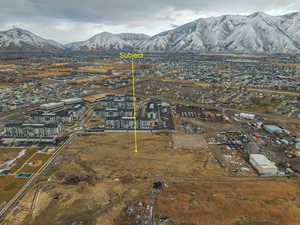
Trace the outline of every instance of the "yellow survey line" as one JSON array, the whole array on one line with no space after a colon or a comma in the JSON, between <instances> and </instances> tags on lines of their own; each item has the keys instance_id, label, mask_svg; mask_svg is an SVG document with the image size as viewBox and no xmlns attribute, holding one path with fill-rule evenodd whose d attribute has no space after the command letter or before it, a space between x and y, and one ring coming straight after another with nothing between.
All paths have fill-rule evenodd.
<instances>
[{"instance_id":1,"label":"yellow survey line","mask_svg":"<svg viewBox=\"0 0 300 225\"><path fill-rule=\"evenodd\" d=\"M134 140L135 144L134 148L134 152L138 153L137 135L137 112L136 99L135 86L134 63L134 59L142 59L144 58L144 54L142 53L130 53L120 52L120 59L131 59L132 67L132 90L133 100L134 118Z\"/></svg>"},{"instance_id":2,"label":"yellow survey line","mask_svg":"<svg viewBox=\"0 0 300 225\"><path fill-rule=\"evenodd\" d=\"M135 147L134 151L137 153L138 152L137 137L137 123L136 118L137 114L136 103L135 84L134 67L134 60L132 57L132 91L133 99L134 115L134 137Z\"/></svg>"}]
</instances>

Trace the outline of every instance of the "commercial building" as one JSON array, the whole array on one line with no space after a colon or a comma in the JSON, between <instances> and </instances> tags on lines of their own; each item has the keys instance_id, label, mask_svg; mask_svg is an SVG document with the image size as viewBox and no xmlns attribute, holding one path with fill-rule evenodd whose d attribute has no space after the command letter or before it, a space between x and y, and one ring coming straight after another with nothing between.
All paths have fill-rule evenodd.
<instances>
[{"instance_id":1,"label":"commercial building","mask_svg":"<svg viewBox=\"0 0 300 225\"><path fill-rule=\"evenodd\" d=\"M244 113L240 113L240 117L246 119L250 120L254 120L255 119L255 115L254 114Z\"/></svg>"},{"instance_id":2,"label":"commercial building","mask_svg":"<svg viewBox=\"0 0 300 225\"><path fill-rule=\"evenodd\" d=\"M31 114L31 121L35 123L69 123L75 120L79 120L83 113L85 112L86 108L84 104L78 104L76 105L71 107L59 109L51 111L41 111Z\"/></svg>"},{"instance_id":3,"label":"commercial building","mask_svg":"<svg viewBox=\"0 0 300 225\"><path fill-rule=\"evenodd\" d=\"M37 123L68 123L72 122L74 117L73 116L72 112L66 110L62 110L54 113L48 113L40 112L32 114L31 117L32 122Z\"/></svg>"},{"instance_id":4,"label":"commercial building","mask_svg":"<svg viewBox=\"0 0 300 225\"><path fill-rule=\"evenodd\" d=\"M84 101L80 98L72 98L68 99L65 99L60 102L62 102L66 105L77 104L79 104L83 102Z\"/></svg>"},{"instance_id":5,"label":"commercial building","mask_svg":"<svg viewBox=\"0 0 300 225\"><path fill-rule=\"evenodd\" d=\"M267 159L264 155L260 154L250 154L249 159L250 162L253 167L257 170L260 175L269 176L273 176L277 175L278 172L278 168L276 167L274 163Z\"/></svg>"},{"instance_id":6,"label":"commercial building","mask_svg":"<svg viewBox=\"0 0 300 225\"><path fill-rule=\"evenodd\" d=\"M37 141L42 142L54 142L55 140L59 135L61 131L61 126L58 124L53 123L43 124L24 124L21 123L17 124L9 124L5 125L4 130L4 135L2 138L2 140L18 141L33 142Z\"/></svg>"},{"instance_id":7,"label":"commercial building","mask_svg":"<svg viewBox=\"0 0 300 225\"><path fill-rule=\"evenodd\" d=\"M64 108L64 106L66 106L76 104L82 104L83 102L84 101L80 98L69 98L71 99L66 99L59 101L61 102L56 102L44 104L43 103L40 107L41 110L51 111L49 110L59 110Z\"/></svg>"},{"instance_id":8,"label":"commercial building","mask_svg":"<svg viewBox=\"0 0 300 225\"><path fill-rule=\"evenodd\" d=\"M43 110L51 110L62 109L64 107L64 103L62 102L59 102L55 103L50 103L41 105L40 108Z\"/></svg>"}]
</instances>

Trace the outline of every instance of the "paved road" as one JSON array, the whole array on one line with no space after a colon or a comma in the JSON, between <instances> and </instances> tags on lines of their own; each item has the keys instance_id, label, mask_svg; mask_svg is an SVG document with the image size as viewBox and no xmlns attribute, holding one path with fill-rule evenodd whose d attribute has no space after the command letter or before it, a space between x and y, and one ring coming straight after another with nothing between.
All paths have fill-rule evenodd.
<instances>
[{"instance_id":1,"label":"paved road","mask_svg":"<svg viewBox=\"0 0 300 225\"><path fill-rule=\"evenodd\" d=\"M1 219L3 219L4 215L14 206L18 203L21 198L25 195L28 190L32 185L46 170L53 162L59 153L63 150L65 146L71 142L75 134L79 132L75 132L73 133L72 133L62 146L60 146L49 160L33 175L30 179L20 190L1 210L0 213L0 222L1 224Z\"/></svg>"}]
</instances>

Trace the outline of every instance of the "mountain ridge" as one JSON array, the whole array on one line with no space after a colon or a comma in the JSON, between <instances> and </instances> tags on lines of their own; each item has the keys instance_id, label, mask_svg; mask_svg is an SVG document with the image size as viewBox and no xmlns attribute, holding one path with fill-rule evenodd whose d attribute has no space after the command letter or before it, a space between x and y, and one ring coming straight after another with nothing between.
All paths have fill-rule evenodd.
<instances>
[{"instance_id":1,"label":"mountain ridge","mask_svg":"<svg viewBox=\"0 0 300 225\"><path fill-rule=\"evenodd\" d=\"M125 33L115 34L107 32L104 32L97 34L85 41L75 42L68 44L65 45L67 49L72 50L88 49L91 50L130 50L134 49L135 43L146 39L150 37L146 35L139 33Z\"/></svg>"},{"instance_id":2,"label":"mountain ridge","mask_svg":"<svg viewBox=\"0 0 300 225\"><path fill-rule=\"evenodd\" d=\"M47 40L29 31L19 28L15 28L5 31L0 31L0 51L3 52L26 52L30 51L35 52L57 52L61 50L63 50L57 46L52 43L56 41L48 40Z\"/></svg>"},{"instance_id":3,"label":"mountain ridge","mask_svg":"<svg viewBox=\"0 0 300 225\"><path fill-rule=\"evenodd\" d=\"M257 12L247 16L235 15L227 15L216 17L202 18L183 25L171 30L160 33L141 43L137 47L144 51L192 51L215 52L230 52L253 53L300 53L300 34L299 29L300 13L289 14L276 17L261 12ZM297 22L292 23L295 18L297 19Z\"/></svg>"},{"instance_id":4,"label":"mountain ridge","mask_svg":"<svg viewBox=\"0 0 300 225\"><path fill-rule=\"evenodd\" d=\"M19 28L15 28L7 31L0 31L0 51L19 51L23 49L29 49L47 51L108 51L112 50L117 51L123 50L128 51L159 52L220 52L274 54L281 53L291 54L300 53L300 13L296 12L278 16L272 16L262 12L256 12L249 15L224 15L215 17L201 18L182 25L170 30L164 31L151 37L141 33L120 33L118 34L106 32L99 33L84 41L69 43L64 45L55 41L42 38L28 31Z\"/></svg>"}]
</instances>

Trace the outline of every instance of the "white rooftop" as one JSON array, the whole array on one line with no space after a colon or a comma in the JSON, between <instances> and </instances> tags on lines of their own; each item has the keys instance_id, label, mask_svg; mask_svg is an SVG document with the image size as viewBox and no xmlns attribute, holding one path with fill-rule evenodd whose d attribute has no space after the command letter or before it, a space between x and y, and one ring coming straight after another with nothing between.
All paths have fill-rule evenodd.
<instances>
[{"instance_id":1,"label":"white rooftop","mask_svg":"<svg viewBox=\"0 0 300 225\"><path fill-rule=\"evenodd\" d=\"M262 167L276 167L273 162L266 158L264 155L260 154L250 154L250 159L254 160L257 164L258 165Z\"/></svg>"}]
</instances>

